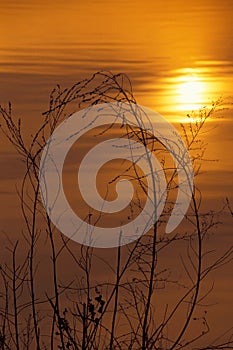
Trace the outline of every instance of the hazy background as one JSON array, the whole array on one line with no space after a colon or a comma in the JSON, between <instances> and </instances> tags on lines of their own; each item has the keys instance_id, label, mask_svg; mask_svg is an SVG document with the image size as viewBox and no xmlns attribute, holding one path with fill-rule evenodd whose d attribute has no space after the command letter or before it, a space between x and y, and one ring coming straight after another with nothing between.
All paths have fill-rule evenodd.
<instances>
[{"instance_id":1,"label":"hazy background","mask_svg":"<svg viewBox=\"0 0 233 350\"><path fill-rule=\"evenodd\" d=\"M41 114L47 107L50 90L58 83L63 87L67 87L101 69L126 73L131 79L135 96L139 104L155 109L178 127L178 123L185 120L187 111L203 106L220 97L226 98L226 107L230 107L233 82L233 4L232 0L180 1L167 0L151 1L73 1L8 1L0 0L0 103L6 105L8 101L12 102L15 114L22 117L26 137L30 137L41 119ZM204 138L209 144L207 156L219 162L206 162L203 168L204 172L199 179L199 185L202 191L205 208L220 209L226 196L232 200L233 187L232 183L233 167L232 146L233 136L232 109L221 112L222 118L209 122ZM13 236L18 234L20 215L19 203L15 192L23 173L23 168L17 156L1 134L0 136L0 197L1 201L0 222L3 250L5 246L4 231ZM211 321L214 330L223 329L232 317L232 265L211 276L215 282L215 289L211 297L216 318ZM223 223L213 241L220 253L232 243L232 229L229 216L227 212L222 219Z\"/></svg>"}]
</instances>

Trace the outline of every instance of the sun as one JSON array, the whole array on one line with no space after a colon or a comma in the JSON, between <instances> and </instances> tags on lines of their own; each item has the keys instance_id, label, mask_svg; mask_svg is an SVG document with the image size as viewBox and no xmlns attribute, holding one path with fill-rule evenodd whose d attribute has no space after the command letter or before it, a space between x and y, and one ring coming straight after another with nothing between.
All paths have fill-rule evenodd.
<instances>
[{"instance_id":1,"label":"sun","mask_svg":"<svg viewBox=\"0 0 233 350\"><path fill-rule=\"evenodd\" d=\"M197 76L189 75L191 76L185 76L180 78L180 80L177 85L177 101L179 105L179 109L189 111L198 109L202 107L203 99L205 92L205 83Z\"/></svg>"}]
</instances>

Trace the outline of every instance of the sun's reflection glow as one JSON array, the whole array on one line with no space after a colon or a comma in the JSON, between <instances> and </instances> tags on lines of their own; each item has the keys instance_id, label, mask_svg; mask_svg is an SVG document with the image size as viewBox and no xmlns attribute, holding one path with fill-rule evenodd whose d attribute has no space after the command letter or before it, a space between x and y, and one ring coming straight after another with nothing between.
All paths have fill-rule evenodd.
<instances>
[{"instance_id":1,"label":"sun's reflection glow","mask_svg":"<svg viewBox=\"0 0 233 350\"><path fill-rule=\"evenodd\" d=\"M185 117L181 118L181 114L185 115L187 113L198 110L205 106L207 102L211 87L207 71L204 72L195 68L181 68L173 71L173 77L167 79L168 86L166 87L170 88L171 96L172 97L170 101L171 105L173 105L173 110L175 113L179 113L179 117L177 114L177 121L182 122L194 122L189 118Z\"/></svg>"},{"instance_id":2,"label":"sun's reflection glow","mask_svg":"<svg viewBox=\"0 0 233 350\"><path fill-rule=\"evenodd\" d=\"M183 78L182 78L180 82L178 82L177 87L177 101L179 105L179 109L182 110L195 110L201 108L204 95L206 91L206 87L204 82L197 76L187 76Z\"/></svg>"},{"instance_id":3,"label":"sun's reflection glow","mask_svg":"<svg viewBox=\"0 0 233 350\"><path fill-rule=\"evenodd\" d=\"M197 111L210 103L209 99L212 98L214 89L212 88L216 86L216 82L211 81L211 73L208 68L194 68L181 68L170 71L170 77L165 77L162 81L164 87L164 91L166 91L162 97L161 100L167 110L169 109L172 114L171 118L176 120L178 122L193 122L188 118L181 117L193 111Z\"/></svg>"}]
</instances>

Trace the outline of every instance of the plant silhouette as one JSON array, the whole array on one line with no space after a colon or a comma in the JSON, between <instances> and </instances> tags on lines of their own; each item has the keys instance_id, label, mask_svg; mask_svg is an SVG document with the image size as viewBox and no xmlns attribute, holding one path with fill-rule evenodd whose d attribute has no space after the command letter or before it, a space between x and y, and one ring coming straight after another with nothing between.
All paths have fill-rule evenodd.
<instances>
[{"instance_id":1,"label":"plant silhouette","mask_svg":"<svg viewBox=\"0 0 233 350\"><path fill-rule=\"evenodd\" d=\"M201 213L201 193L195 185L190 208L186 216L183 231L179 230L171 235L163 235L164 225L171 212L175 197L168 198L168 202L163 214L150 232L129 245L112 249L108 252L75 243L60 233L52 223L42 204L39 188L39 172L41 155L47 140L58 125L75 111L90 106L113 101L136 105L130 80L126 75L107 72L97 72L91 77L75 84L71 87L63 90L58 86L51 92L48 111L44 112L41 124L29 144L24 138L20 119L14 117L11 104L6 108L0 106L1 130L24 162L25 171L19 196L22 217L25 224L21 239L15 242L11 238L8 249L11 264L1 264L0 332L0 349L38 349L57 349L120 350L129 349L136 350L206 349L222 349L233 348L233 338L219 334L216 343L211 342L203 347L199 344L206 344L205 338L210 331L208 312L203 306L214 286L203 292L201 285L211 272L228 264L232 259L232 247L219 256L215 252L211 252L212 260L206 260L205 240L219 222L219 217L212 211ZM204 160L205 143L200 138L206 122L222 104L218 100L209 109L205 108L190 115L190 123L181 126L184 140L192 158L196 177L199 173L201 164ZM170 192L177 193L177 171L167 163L166 150L144 130L140 124L136 127L130 129L122 125L124 137L135 138L156 152L167 175L167 185ZM45 282L40 272L41 261L40 256L41 243L46 238L46 253L49 258L49 278ZM143 178L132 163L126 168L128 172L133 171L133 178L145 193ZM183 249L179 264L166 264L165 261L175 249ZM135 205L131 207L133 217L135 208L142 209L141 198L136 198ZM97 223L99 219L87 211L86 220ZM115 127L110 124L109 129L99 130L99 134L104 134ZM167 293L172 297L165 300L162 292ZM232 212L228 199L225 206ZM67 271L61 272L67 263ZM117 178L111 180L116 183Z\"/></svg>"}]
</instances>

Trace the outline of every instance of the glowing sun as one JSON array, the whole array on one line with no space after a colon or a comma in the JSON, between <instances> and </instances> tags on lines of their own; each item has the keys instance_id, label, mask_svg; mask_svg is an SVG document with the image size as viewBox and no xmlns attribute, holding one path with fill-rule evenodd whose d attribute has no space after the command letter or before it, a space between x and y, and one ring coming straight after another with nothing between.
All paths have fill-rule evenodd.
<instances>
[{"instance_id":1,"label":"glowing sun","mask_svg":"<svg viewBox=\"0 0 233 350\"><path fill-rule=\"evenodd\" d=\"M180 106L179 110L180 109L189 111L198 109L202 107L203 96L205 92L205 82L201 81L199 77L195 76L184 76L186 77L182 77L178 84L177 89L177 95L178 103Z\"/></svg>"}]
</instances>

